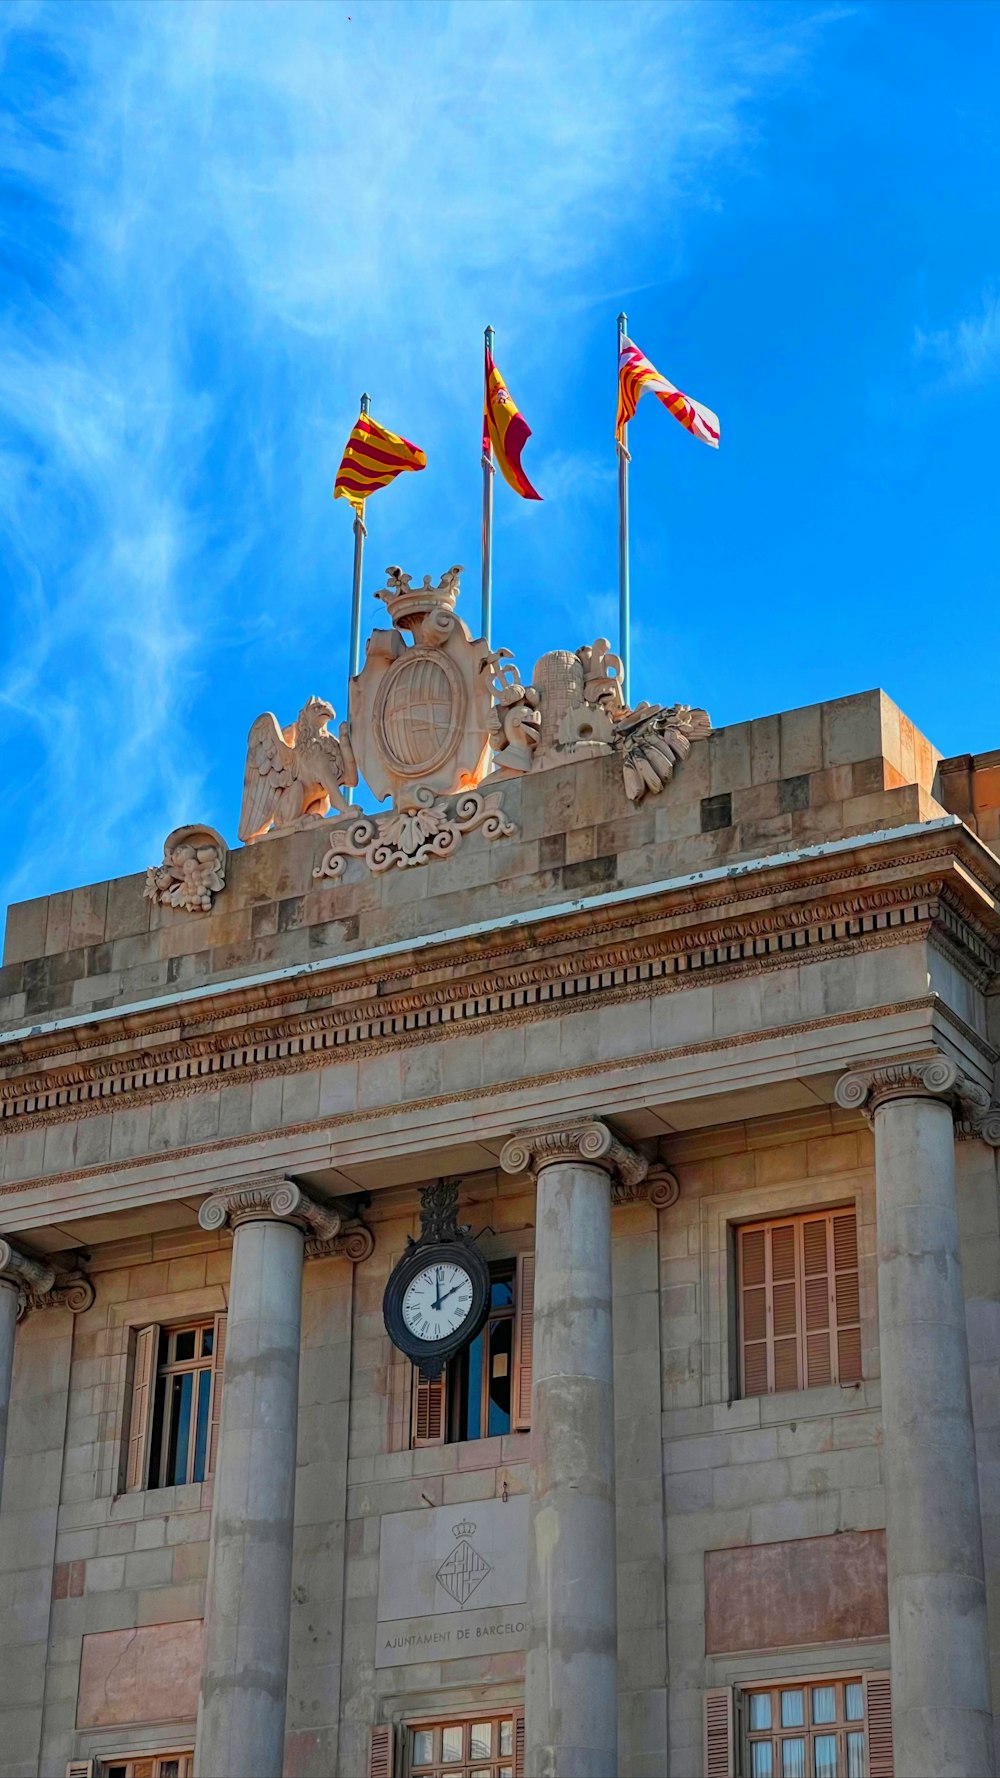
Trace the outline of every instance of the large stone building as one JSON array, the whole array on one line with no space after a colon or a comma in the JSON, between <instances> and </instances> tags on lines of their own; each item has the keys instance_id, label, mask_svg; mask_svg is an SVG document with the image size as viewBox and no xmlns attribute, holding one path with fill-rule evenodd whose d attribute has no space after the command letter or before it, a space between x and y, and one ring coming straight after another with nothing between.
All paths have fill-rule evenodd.
<instances>
[{"instance_id":1,"label":"large stone building","mask_svg":"<svg viewBox=\"0 0 1000 1778\"><path fill-rule=\"evenodd\" d=\"M453 616L456 577L416 590L395 573L338 742L315 703L286 731L264 717L252 728L239 848L205 827L172 834L156 869L12 907L0 984L0 1385L7 1422L0 1539L0 1773L5 1778L364 1778L728 1778L987 1778L1000 1693L1000 1261L996 1068L1000 1039L1000 753L945 760L878 691L714 730L700 711L626 708L607 645L542 658L528 688ZM462 1254L490 1267L483 1312L437 1375L400 1349L428 1328L408 1296L391 1340L382 1309L418 1238L433 1243L429 1309L463 1298ZM356 765L389 814L343 813ZM440 1246L460 1261L446 1289Z\"/></svg>"}]
</instances>

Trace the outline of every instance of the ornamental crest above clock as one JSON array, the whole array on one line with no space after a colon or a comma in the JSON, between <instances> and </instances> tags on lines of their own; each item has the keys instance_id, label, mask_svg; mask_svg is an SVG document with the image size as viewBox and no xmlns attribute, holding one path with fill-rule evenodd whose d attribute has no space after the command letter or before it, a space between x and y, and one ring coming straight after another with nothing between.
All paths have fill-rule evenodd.
<instances>
[{"instance_id":1,"label":"ornamental crest above clock","mask_svg":"<svg viewBox=\"0 0 1000 1778\"><path fill-rule=\"evenodd\" d=\"M489 1266L466 1228L457 1226L458 1180L443 1180L421 1191L421 1233L394 1267L384 1293L383 1311L386 1329L393 1343L431 1380L439 1376L445 1363L478 1334L487 1318L490 1299Z\"/></svg>"}]
</instances>

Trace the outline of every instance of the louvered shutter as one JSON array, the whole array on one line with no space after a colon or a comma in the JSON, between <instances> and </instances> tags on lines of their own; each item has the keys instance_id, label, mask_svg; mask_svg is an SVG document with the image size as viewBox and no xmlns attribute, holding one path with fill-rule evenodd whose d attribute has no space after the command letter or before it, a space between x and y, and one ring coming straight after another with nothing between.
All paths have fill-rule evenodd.
<instances>
[{"instance_id":1,"label":"louvered shutter","mask_svg":"<svg viewBox=\"0 0 1000 1778\"><path fill-rule=\"evenodd\" d=\"M533 1318L535 1263L535 1253L520 1254L517 1262L512 1401L512 1429L517 1432L529 1430L531 1423L533 1367Z\"/></svg>"},{"instance_id":2,"label":"louvered shutter","mask_svg":"<svg viewBox=\"0 0 1000 1778\"><path fill-rule=\"evenodd\" d=\"M867 1778L894 1778L894 1768L890 1672L870 1672L863 1676L865 1703L867 1762Z\"/></svg>"},{"instance_id":3,"label":"louvered shutter","mask_svg":"<svg viewBox=\"0 0 1000 1778\"><path fill-rule=\"evenodd\" d=\"M133 1359L132 1387L129 1420L126 1471L126 1492L146 1489L153 1396L155 1387L159 1328L154 1324L137 1331Z\"/></svg>"},{"instance_id":4,"label":"louvered shutter","mask_svg":"<svg viewBox=\"0 0 1000 1778\"><path fill-rule=\"evenodd\" d=\"M733 1694L731 1686L707 1690L704 1699L704 1778L734 1778Z\"/></svg>"},{"instance_id":5,"label":"louvered shutter","mask_svg":"<svg viewBox=\"0 0 1000 1778\"><path fill-rule=\"evenodd\" d=\"M393 1778L394 1763L393 1754L393 1725L375 1725L371 1731L368 1770L368 1778Z\"/></svg>"},{"instance_id":6,"label":"louvered shutter","mask_svg":"<svg viewBox=\"0 0 1000 1778\"><path fill-rule=\"evenodd\" d=\"M744 1396L760 1395L768 1392L770 1372L769 1361L767 1267L767 1229L759 1226L740 1229L741 1341L742 1390Z\"/></svg>"},{"instance_id":7,"label":"louvered shutter","mask_svg":"<svg viewBox=\"0 0 1000 1778\"><path fill-rule=\"evenodd\" d=\"M208 1456L205 1473L207 1478L215 1473L221 1424L227 1321L225 1311L215 1315L213 1338L213 1363Z\"/></svg>"},{"instance_id":8,"label":"louvered shutter","mask_svg":"<svg viewBox=\"0 0 1000 1778\"><path fill-rule=\"evenodd\" d=\"M802 1224L805 1387L828 1386L835 1378L832 1342L835 1318L830 1257L830 1219L825 1216L804 1219Z\"/></svg>"},{"instance_id":9,"label":"louvered shutter","mask_svg":"<svg viewBox=\"0 0 1000 1778\"><path fill-rule=\"evenodd\" d=\"M797 1231L794 1222L773 1226L770 1231L773 1385L775 1391L794 1390L800 1387L798 1290L797 1273Z\"/></svg>"},{"instance_id":10,"label":"louvered shutter","mask_svg":"<svg viewBox=\"0 0 1000 1778\"><path fill-rule=\"evenodd\" d=\"M448 1371L446 1365L441 1374L431 1382L414 1367L413 1372L413 1398L412 1443L414 1447L440 1445L445 1442Z\"/></svg>"},{"instance_id":11,"label":"louvered shutter","mask_svg":"<svg viewBox=\"0 0 1000 1778\"><path fill-rule=\"evenodd\" d=\"M859 1282L856 1213L850 1210L836 1213L831 1217L834 1278L834 1310L836 1327L837 1375L841 1384L859 1382L862 1374Z\"/></svg>"},{"instance_id":12,"label":"louvered shutter","mask_svg":"<svg viewBox=\"0 0 1000 1778\"><path fill-rule=\"evenodd\" d=\"M90 1758L81 1760L70 1761L66 1768L66 1778L95 1778L96 1770L96 1759Z\"/></svg>"},{"instance_id":13,"label":"louvered shutter","mask_svg":"<svg viewBox=\"0 0 1000 1778\"><path fill-rule=\"evenodd\" d=\"M515 1714L514 1725L514 1778L524 1778L525 1770L525 1718L523 1712Z\"/></svg>"}]
</instances>

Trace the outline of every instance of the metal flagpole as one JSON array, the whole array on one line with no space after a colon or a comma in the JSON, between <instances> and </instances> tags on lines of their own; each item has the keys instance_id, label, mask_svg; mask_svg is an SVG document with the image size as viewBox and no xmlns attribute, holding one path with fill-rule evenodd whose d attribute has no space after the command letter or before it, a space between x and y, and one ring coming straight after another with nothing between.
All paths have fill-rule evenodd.
<instances>
[{"instance_id":1,"label":"metal flagpole","mask_svg":"<svg viewBox=\"0 0 1000 1778\"><path fill-rule=\"evenodd\" d=\"M350 669L351 677L357 676L360 669L360 624L362 567L364 539L367 533L364 521L365 502L361 501L361 512L355 511L353 527L354 535L354 553L350 652ZM367 416L370 412L370 396L363 392L360 403L361 416ZM353 802L353 792L349 787L346 791L346 801Z\"/></svg>"},{"instance_id":2,"label":"metal flagpole","mask_svg":"<svg viewBox=\"0 0 1000 1778\"><path fill-rule=\"evenodd\" d=\"M630 458L627 446L627 424L622 430L622 438L617 441L618 461L618 556L619 578L619 651L623 665L623 681L622 692L627 702L627 692L630 682L630 595L629 570L628 467ZM627 316L623 311L618 318L618 362L620 367L622 344L627 328Z\"/></svg>"},{"instance_id":3,"label":"metal flagpole","mask_svg":"<svg viewBox=\"0 0 1000 1778\"><path fill-rule=\"evenodd\" d=\"M483 474L482 541L482 584L481 623L483 636L489 643L491 627L492 583L493 486L495 471L491 443L485 421L489 394L487 356L492 356L495 333L491 325L484 329L484 424L482 464Z\"/></svg>"}]
</instances>

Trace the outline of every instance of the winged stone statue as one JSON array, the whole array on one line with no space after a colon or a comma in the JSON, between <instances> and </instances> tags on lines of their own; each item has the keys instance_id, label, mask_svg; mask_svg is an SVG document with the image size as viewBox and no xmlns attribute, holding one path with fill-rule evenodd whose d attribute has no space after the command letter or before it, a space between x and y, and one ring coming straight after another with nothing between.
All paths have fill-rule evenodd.
<instances>
[{"instance_id":1,"label":"winged stone statue","mask_svg":"<svg viewBox=\"0 0 1000 1778\"><path fill-rule=\"evenodd\" d=\"M338 739L326 726L336 718L334 708L322 698L310 697L295 722L282 729L271 712L257 717L249 732L239 836L245 844L261 838L272 827L286 829L306 820L320 820L333 807L345 814L352 812L341 788L357 786L358 773L346 723L341 725Z\"/></svg>"}]
</instances>

